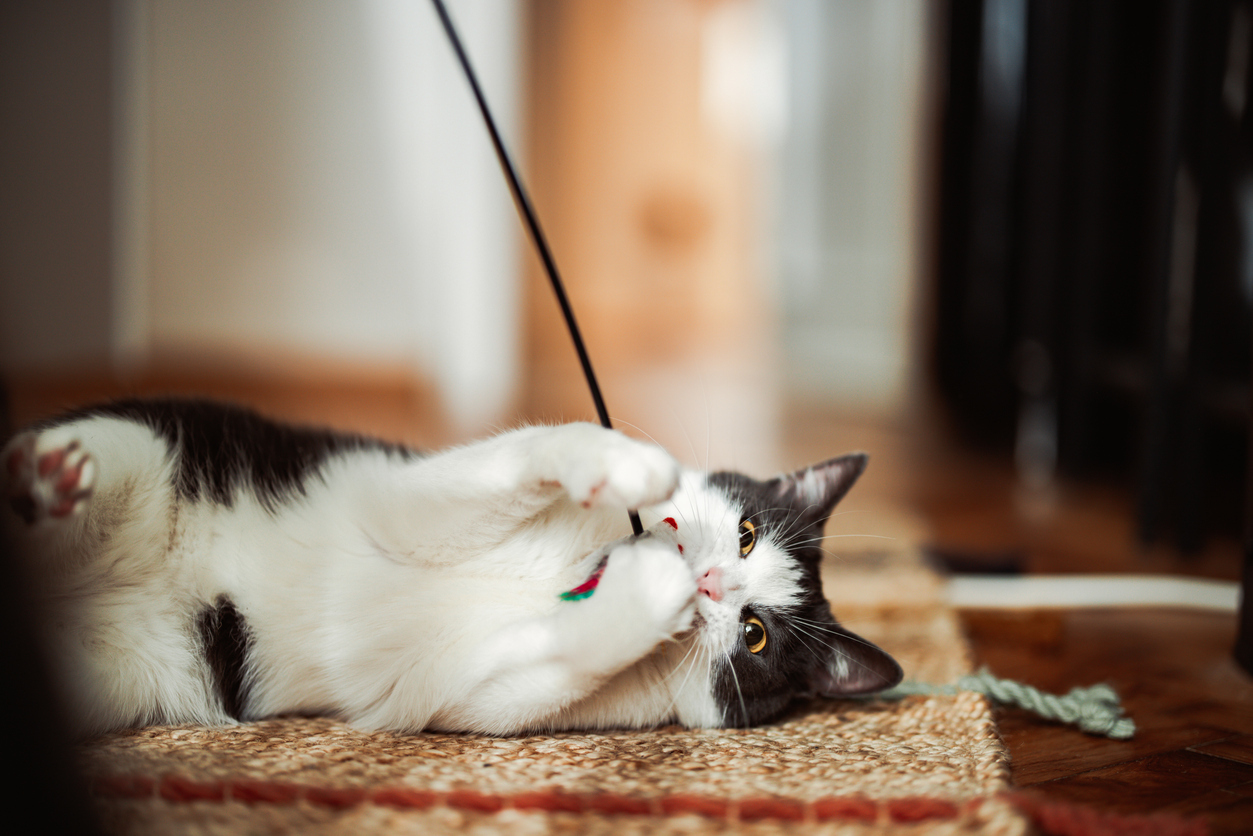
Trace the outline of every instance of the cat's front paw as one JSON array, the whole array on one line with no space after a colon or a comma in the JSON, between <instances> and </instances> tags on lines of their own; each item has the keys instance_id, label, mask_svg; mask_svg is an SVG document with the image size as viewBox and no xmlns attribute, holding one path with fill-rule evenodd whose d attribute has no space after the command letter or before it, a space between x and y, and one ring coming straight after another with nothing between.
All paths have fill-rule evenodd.
<instances>
[{"instance_id":1,"label":"cat's front paw","mask_svg":"<svg viewBox=\"0 0 1253 836\"><path fill-rule=\"evenodd\" d=\"M671 638L690 630L696 615L697 586L689 567L673 544L653 535L646 535L616 547L610 554L602 585L621 594L628 611L623 615L628 621L650 625L652 638L659 641Z\"/></svg>"},{"instance_id":2,"label":"cat's front paw","mask_svg":"<svg viewBox=\"0 0 1253 836\"><path fill-rule=\"evenodd\" d=\"M658 446L633 439L619 433L598 428L593 432L581 431L566 451L561 483L572 500L584 507L608 507L636 509L664 501L672 495L678 486L680 471L678 464L667 452Z\"/></svg>"},{"instance_id":3,"label":"cat's front paw","mask_svg":"<svg viewBox=\"0 0 1253 836\"><path fill-rule=\"evenodd\" d=\"M49 518L67 518L86 505L91 496L95 478L95 464L79 439L57 430L50 430L42 433L26 432L15 437L6 447L3 455L4 477L4 498L16 514L30 525Z\"/></svg>"}]
</instances>

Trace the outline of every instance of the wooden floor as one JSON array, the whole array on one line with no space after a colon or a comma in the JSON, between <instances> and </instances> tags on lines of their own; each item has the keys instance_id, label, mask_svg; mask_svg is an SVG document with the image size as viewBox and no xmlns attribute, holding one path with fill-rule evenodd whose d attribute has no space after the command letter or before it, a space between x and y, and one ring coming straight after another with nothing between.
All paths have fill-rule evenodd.
<instances>
[{"instance_id":1,"label":"wooden floor","mask_svg":"<svg viewBox=\"0 0 1253 836\"><path fill-rule=\"evenodd\" d=\"M996 673L1057 692L1105 681L1117 688L1139 730L1133 741L1116 742L1041 721L1016 710L999 710L998 722L1013 758L1013 779L1018 786L1050 798L1128 813L1173 812L1207 817L1215 834L1253 833L1253 679L1232 661L1235 616L1187 610L1123 609L1118 610L972 611L962 615L978 661ZM833 550L872 545L879 536L915 540L941 554L976 561L1017 563L1030 572L1170 573L1236 580L1242 555L1234 542L1216 542L1200 556L1184 557L1165 549L1142 550L1133 538L1127 497L1112 487L1059 484L1045 491L1024 492L1007 461L975 455L951 443L928 419L899 422L831 415L810 409L779 407L723 429L723 436L754 435L753 443L737 445L740 461L724 462L711 439L656 431L668 446L678 444L702 463L789 469L852 449L871 451L871 469L842 505L831 529ZM284 417L335 423L420 443L447 440L456 434L431 422L420 392L406 393L382 384L311 390L303 383L280 386L244 386L201 380L192 388L247 401ZM111 394L110 386L20 385L14 391L14 420L25 421L82 398ZM544 417L587 418L558 398L522 409ZM663 424L662 414L623 400L643 427ZM166 379L128 388L146 391L189 388ZM630 381L609 379L606 391L628 391ZM704 394L705 411L718 410L719 397Z\"/></svg>"},{"instance_id":2,"label":"wooden floor","mask_svg":"<svg viewBox=\"0 0 1253 836\"><path fill-rule=\"evenodd\" d=\"M1044 723L1018 710L998 710L998 723L1013 758L1014 783L1053 799L1074 801L1128 814L1164 811L1208 817L1213 833L1253 833L1253 685L1230 659L1234 620L1226 615L1147 609L1126 611L1069 611L1018 618L1034 622L1032 633L1045 638L1023 638L1022 624L1006 624L1014 617L1007 614L968 616L965 621L980 660L1000 675L1024 680L1057 693L1103 680L1114 686L1137 725L1137 736L1126 742L1109 741Z\"/></svg>"}]
</instances>

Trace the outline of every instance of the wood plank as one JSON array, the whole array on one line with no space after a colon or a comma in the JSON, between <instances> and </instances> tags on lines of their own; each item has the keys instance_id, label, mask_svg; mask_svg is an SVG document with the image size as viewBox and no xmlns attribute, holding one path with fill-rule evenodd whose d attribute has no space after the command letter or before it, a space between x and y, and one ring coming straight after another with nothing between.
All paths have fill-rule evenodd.
<instances>
[{"instance_id":1,"label":"wood plank","mask_svg":"<svg viewBox=\"0 0 1253 836\"><path fill-rule=\"evenodd\" d=\"M1238 790L1217 790L1169 806L1162 811L1188 816L1198 816L1206 820L1210 829L1210 836L1246 836L1253 827L1253 799L1247 792L1242 793Z\"/></svg>"},{"instance_id":2,"label":"wood plank","mask_svg":"<svg viewBox=\"0 0 1253 836\"><path fill-rule=\"evenodd\" d=\"M1253 782L1253 766L1241 764L1188 751L1173 751L1052 781L1044 789L1050 797L1097 805L1105 809L1130 813L1163 810L1190 810L1216 791L1243 787Z\"/></svg>"},{"instance_id":3,"label":"wood plank","mask_svg":"<svg viewBox=\"0 0 1253 836\"><path fill-rule=\"evenodd\" d=\"M1012 778L1016 786L1031 786L1097 770L1135 762L1146 757L1167 754L1196 745L1202 745L1222 739L1225 732L1213 729L1182 727L1141 730L1132 741L1115 741L1082 733L1070 727L1049 723L1020 710L997 711L998 726L1011 754Z\"/></svg>"}]
</instances>

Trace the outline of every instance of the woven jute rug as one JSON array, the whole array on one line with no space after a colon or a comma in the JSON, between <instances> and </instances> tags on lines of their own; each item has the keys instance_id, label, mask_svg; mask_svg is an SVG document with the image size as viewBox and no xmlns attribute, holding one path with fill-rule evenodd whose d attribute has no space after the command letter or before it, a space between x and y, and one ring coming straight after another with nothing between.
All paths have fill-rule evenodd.
<instances>
[{"instance_id":1,"label":"woven jute rug","mask_svg":"<svg viewBox=\"0 0 1253 836\"><path fill-rule=\"evenodd\" d=\"M673 726L647 731L576 733L502 739L462 735L363 733L329 718L282 718L228 728L156 727L110 735L84 745L79 753L104 829L118 833L534 833L777 832L858 834L899 833L1025 833L1028 817L1008 799L1007 756L984 697L964 692L955 696L911 697L899 702L867 701L814 702L772 725L746 730L691 730ZM895 655L913 680L948 683L970 669L969 654L954 614L944 603L942 581L910 550L894 550L829 558L823 579L838 618Z\"/></svg>"}]
</instances>

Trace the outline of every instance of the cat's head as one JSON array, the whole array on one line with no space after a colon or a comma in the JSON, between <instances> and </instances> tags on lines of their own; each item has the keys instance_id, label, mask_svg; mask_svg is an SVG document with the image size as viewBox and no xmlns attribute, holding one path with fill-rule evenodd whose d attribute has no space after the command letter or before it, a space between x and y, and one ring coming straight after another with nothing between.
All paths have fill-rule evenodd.
<instances>
[{"instance_id":1,"label":"cat's head","mask_svg":"<svg viewBox=\"0 0 1253 836\"><path fill-rule=\"evenodd\" d=\"M736 473L691 474L674 499L679 541L699 583L695 652L708 660L714 698L721 710L723 726L746 726L774 719L799 699L814 696L834 698L872 693L896 685L902 677L901 667L886 652L837 624L823 593L819 574L824 527L834 507L863 472L868 458L863 454L850 454L765 482Z\"/></svg>"}]
</instances>

